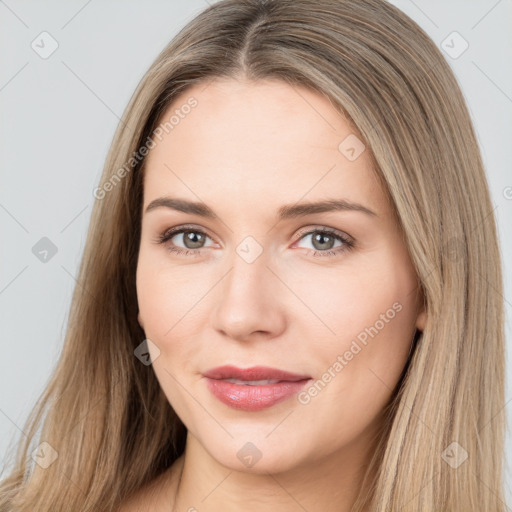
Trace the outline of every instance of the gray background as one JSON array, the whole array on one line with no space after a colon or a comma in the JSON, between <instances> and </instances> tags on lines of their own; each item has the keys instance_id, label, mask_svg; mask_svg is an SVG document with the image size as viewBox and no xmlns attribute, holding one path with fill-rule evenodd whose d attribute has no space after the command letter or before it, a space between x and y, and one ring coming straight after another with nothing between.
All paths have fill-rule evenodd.
<instances>
[{"instance_id":1,"label":"gray background","mask_svg":"<svg viewBox=\"0 0 512 512\"><path fill-rule=\"evenodd\" d=\"M28 414L49 378L62 346L70 301L93 202L92 190L97 185L113 134L123 110L142 76L159 52L182 26L207 5L206 0L168 1L99 0L79 1L45 1L0 0L0 129L1 153L0 224L1 230L0 267L0 456L5 461L7 450L22 433L21 429ZM512 171L512 0L442 1L392 1L423 27L442 49L446 43L454 47L446 57L458 77L474 121L487 172L502 245L507 319L507 352L508 376L505 408L512 424L512 357L511 353L512 271ZM43 237L49 237L58 251L42 263L31 249ZM40 52L50 50L54 39L59 46L49 58L43 58L31 47L33 43ZM508 465L512 466L512 439L509 432L506 449ZM455 59L464 42L449 35L457 31L470 46ZM512 491L507 484L507 503L512 504ZM45 30L51 36L39 36ZM510 469L506 481L512 481Z\"/></svg>"}]
</instances>

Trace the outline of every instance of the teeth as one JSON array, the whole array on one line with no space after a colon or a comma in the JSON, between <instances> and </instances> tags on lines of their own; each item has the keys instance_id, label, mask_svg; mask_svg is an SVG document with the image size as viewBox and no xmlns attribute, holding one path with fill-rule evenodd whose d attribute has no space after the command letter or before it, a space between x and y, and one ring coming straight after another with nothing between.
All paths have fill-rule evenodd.
<instances>
[{"instance_id":1,"label":"teeth","mask_svg":"<svg viewBox=\"0 0 512 512\"><path fill-rule=\"evenodd\" d=\"M279 380L264 380L246 381L240 380L233 378L229 378L231 379L222 379L226 381L237 384L246 385L261 385L274 384L280 382Z\"/></svg>"}]
</instances>

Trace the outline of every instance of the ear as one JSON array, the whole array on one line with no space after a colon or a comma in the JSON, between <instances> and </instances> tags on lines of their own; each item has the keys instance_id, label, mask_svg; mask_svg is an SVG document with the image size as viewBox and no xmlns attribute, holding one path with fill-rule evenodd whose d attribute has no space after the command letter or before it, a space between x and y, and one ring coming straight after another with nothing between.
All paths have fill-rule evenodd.
<instances>
[{"instance_id":1,"label":"ear","mask_svg":"<svg viewBox=\"0 0 512 512\"><path fill-rule=\"evenodd\" d=\"M416 321L416 327L419 331L424 332L427 321L427 316L426 309L424 305L424 303L421 303L420 309L418 311L418 315Z\"/></svg>"}]
</instances>

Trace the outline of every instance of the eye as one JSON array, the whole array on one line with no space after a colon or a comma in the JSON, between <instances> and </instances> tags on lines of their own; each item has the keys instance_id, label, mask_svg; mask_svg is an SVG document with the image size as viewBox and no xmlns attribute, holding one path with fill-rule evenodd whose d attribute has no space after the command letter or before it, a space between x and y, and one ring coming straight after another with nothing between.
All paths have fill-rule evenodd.
<instances>
[{"instance_id":1,"label":"eye","mask_svg":"<svg viewBox=\"0 0 512 512\"><path fill-rule=\"evenodd\" d=\"M164 231L154 242L166 245L168 250L173 253L188 256L198 256L202 254L202 249L206 248L205 243L207 239L213 240L204 231L193 226L182 226ZM338 256L354 247L354 242L352 238L345 234L336 230L324 227L320 227L304 232L300 233L299 241L308 237L312 237L313 251L312 256L329 257ZM180 247L177 243L180 239L184 246ZM176 237L176 241L171 240Z\"/></svg>"},{"instance_id":2,"label":"eye","mask_svg":"<svg viewBox=\"0 0 512 512\"><path fill-rule=\"evenodd\" d=\"M206 239L210 237L203 231L193 226L181 226L181 227L168 230L161 234L155 242L161 244L166 244L169 251L179 254L192 255L200 255ZM183 243L185 247L176 246L176 242L168 243L174 238L175 238Z\"/></svg>"},{"instance_id":3,"label":"eye","mask_svg":"<svg viewBox=\"0 0 512 512\"><path fill-rule=\"evenodd\" d=\"M341 232L328 228L323 227L310 230L305 233L303 231L300 235L299 241L307 237L311 237L311 241L313 245L313 256L327 257L332 256L337 256L354 247L354 241L347 235ZM335 246L336 242L340 242L338 246Z\"/></svg>"}]
</instances>

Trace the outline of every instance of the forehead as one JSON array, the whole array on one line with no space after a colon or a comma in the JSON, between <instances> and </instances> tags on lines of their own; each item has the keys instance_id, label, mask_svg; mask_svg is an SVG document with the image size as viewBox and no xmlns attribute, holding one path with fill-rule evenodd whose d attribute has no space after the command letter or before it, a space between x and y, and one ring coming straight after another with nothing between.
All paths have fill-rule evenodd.
<instances>
[{"instance_id":1,"label":"forehead","mask_svg":"<svg viewBox=\"0 0 512 512\"><path fill-rule=\"evenodd\" d=\"M346 148L352 144L358 153L364 146L350 124L323 95L306 88L276 80L252 82L224 79L194 85L178 96L161 117L160 127L164 127L147 157L144 184L144 205L158 196L167 194L224 205L252 208L297 201L302 198L310 200L336 195L348 200L371 202L376 210L385 208L383 194L372 169L368 152L363 150L356 159L347 158Z\"/></svg>"}]
</instances>

